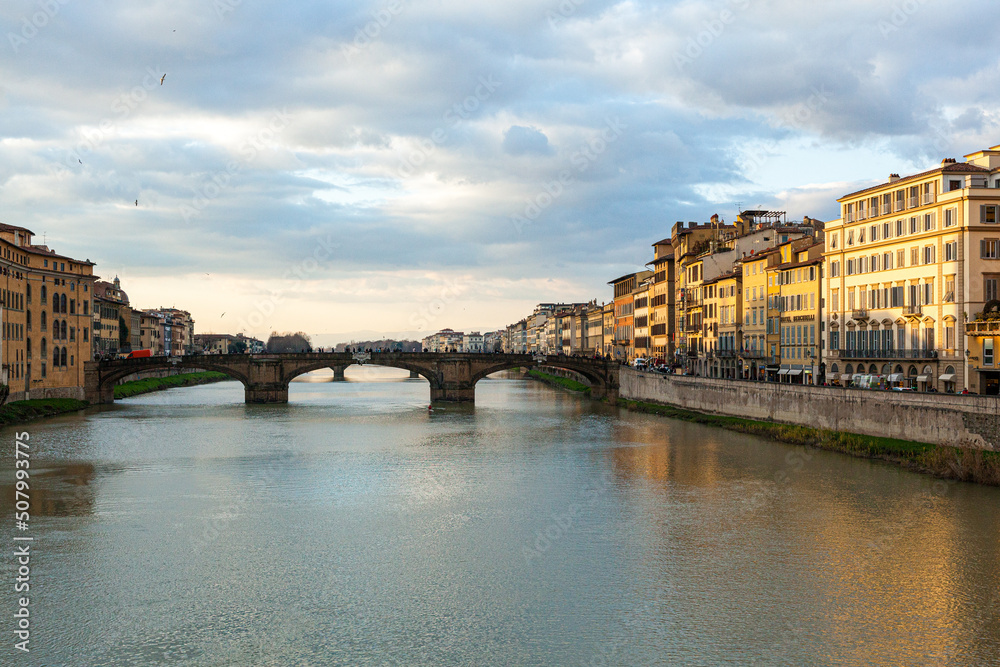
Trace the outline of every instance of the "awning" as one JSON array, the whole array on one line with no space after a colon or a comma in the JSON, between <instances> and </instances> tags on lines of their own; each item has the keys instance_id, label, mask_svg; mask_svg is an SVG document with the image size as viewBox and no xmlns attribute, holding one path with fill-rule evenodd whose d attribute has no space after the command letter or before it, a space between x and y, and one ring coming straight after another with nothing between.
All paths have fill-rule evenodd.
<instances>
[{"instance_id":1,"label":"awning","mask_svg":"<svg viewBox=\"0 0 1000 667\"><path fill-rule=\"evenodd\" d=\"M778 373L778 375L785 375L789 374L789 370L787 369L781 369Z\"/></svg>"},{"instance_id":2,"label":"awning","mask_svg":"<svg viewBox=\"0 0 1000 667\"><path fill-rule=\"evenodd\" d=\"M888 382L899 382L903 381L903 374L899 373L895 373L888 376Z\"/></svg>"},{"instance_id":3,"label":"awning","mask_svg":"<svg viewBox=\"0 0 1000 667\"><path fill-rule=\"evenodd\" d=\"M940 381L949 382L955 382L956 374L942 374L939 378Z\"/></svg>"},{"instance_id":4,"label":"awning","mask_svg":"<svg viewBox=\"0 0 1000 667\"><path fill-rule=\"evenodd\" d=\"M788 370L788 374L794 376L800 375L802 374L802 370L798 369L793 369L789 371Z\"/></svg>"},{"instance_id":5,"label":"awning","mask_svg":"<svg viewBox=\"0 0 1000 667\"><path fill-rule=\"evenodd\" d=\"M926 383L928 381L929 377L928 375L920 375L916 377L916 381L919 382L924 382Z\"/></svg>"},{"instance_id":6,"label":"awning","mask_svg":"<svg viewBox=\"0 0 1000 667\"><path fill-rule=\"evenodd\" d=\"M843 381L847 381L851 380L852 375L848 374L842 374L839 378Z\"/></svg>"}]
</instances>

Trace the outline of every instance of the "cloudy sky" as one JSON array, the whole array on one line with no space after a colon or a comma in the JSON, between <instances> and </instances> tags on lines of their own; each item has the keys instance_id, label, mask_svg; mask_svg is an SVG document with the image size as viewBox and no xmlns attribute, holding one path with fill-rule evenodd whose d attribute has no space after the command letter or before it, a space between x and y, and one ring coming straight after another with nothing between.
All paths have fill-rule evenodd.
<instances>
[{"instance_id":1,"label":"cloudy sky","mask_svg":"<svg viewBox=\"0 0 1000 667\"><path fill-rule=\"evenodd\" d=\"M725 0L693 2L394 0L277 3L252 0L146 1L8 0L0 7L0 221L30 228L59 252L95 261L103 278L119 275L136 306L178 306L193 311L200 332L304 330L332 343L335 333L371 331L425 335L441 327L491 329L517 320L539 301L609 300L608 280L641 267L676 220L734 219L738 205L786 210L790 218L835 218L838 195L1000 143L1000 15L994 2Z\"/></svg>"}]
</instances>

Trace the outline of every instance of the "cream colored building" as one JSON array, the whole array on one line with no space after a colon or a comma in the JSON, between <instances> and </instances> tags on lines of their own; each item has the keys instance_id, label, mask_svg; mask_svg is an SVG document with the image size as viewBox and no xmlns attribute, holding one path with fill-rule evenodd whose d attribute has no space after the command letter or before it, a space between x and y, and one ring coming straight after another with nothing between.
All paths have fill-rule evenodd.
<instances>
[{"instance_id":1,"label":"cream colored building","mask_svg":"<svg viewBox=\"0 0 1000 667\"><path fill-rule=\"evenodd\" d=\"M1000 146L968 155L965 163L949 158L933 169L902 178L894 174L884 183L840 198L842 217L827 224L825 293L828 313L825 319L828 348L824 355L829 375L879 375L894 384L908 385L922 391L986 391L997 370L995 358L988 367L983 354L973 354L982 338L972 326L967 340L965 327L994 295L1000 270Z\"/></svg>"},{"instance_id":2,"label":"cream colored building","mask_svg":"<svg viewBox=\"0 0 1000 667\"><path fill-rule=\"evenodd\" d=\"M649 315L651 355L656 359L668 364L674 359L675 339L675 282L674 269L675 263L673 250L670 239L665 239L653 244L655 258L647 266L652 266L654 272Z\"/></svg>"},{"instance_id":3,"label":"cream colored building","mask_svg":"<svg viewBox=\"0 0 1000 667\"><path fill-rule=\"evenodd\" d=\"M776 373L779 369L779 358L770 354L767 338L768 298L768 268L780 262L780 255L776 248L763 253L750 255L742 263L743 314L742 327L742 341L740 359L744 379L763 380L767 377L766 369L770 365Z\"/></svg>"}]
</instances>

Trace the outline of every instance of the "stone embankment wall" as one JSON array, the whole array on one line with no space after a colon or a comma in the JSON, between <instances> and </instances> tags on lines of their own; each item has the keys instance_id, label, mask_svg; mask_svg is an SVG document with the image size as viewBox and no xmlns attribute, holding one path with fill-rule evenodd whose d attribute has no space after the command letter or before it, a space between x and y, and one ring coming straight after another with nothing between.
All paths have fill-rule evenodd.
<instances>
[{"instance_id":1,"label":"stone embankment wall","mask_svg":"<svg viewBox=\"0 0 1000 667\"><path fill-rule=\"evenodd\" d=\"M623 367L620 378L620 398L664 404L698 412L801 425L816 428L968 448L1000 450L1000 397L993 396L895 392L711 379L643 372Z\"/></svg>"},{"instance_id":2,"label":"stone embankment wall","mask_svg":"<svg viewBox=\"0 0 1000 667\"><path fill-rule=\"evenodd\" d=\"M83 387L62 387L64 388L33 389L29 392L22 391L18 392L11 391L6 402L11 402L32 399L69 398L80 400L86 400L85 392ZM151 378L160 378L185 373L200 372L196 369L163 369L131 374L115 383L120 384L130 381Z\"/></svg>"}]
</instances>

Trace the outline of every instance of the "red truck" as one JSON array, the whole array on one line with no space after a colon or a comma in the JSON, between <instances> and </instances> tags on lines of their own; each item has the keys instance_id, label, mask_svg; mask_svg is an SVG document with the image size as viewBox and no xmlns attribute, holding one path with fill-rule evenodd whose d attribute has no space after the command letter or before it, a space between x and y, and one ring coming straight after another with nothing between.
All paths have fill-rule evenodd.
<instances>
[{"instance_id":1,"label":"red truck","mask_svg":"<svg viewBox=\"0 0 1000 667\"><path fill-rule=\"evenodd\" d=\"M128 353L125 358L127 359L138 358L142 358L151 357L151 350L146 349L144 350L135 350Z\"/></svg>"}]
</instances>

